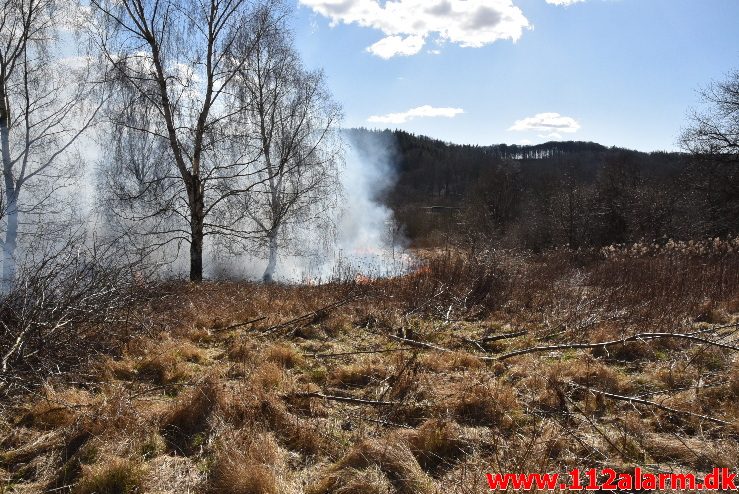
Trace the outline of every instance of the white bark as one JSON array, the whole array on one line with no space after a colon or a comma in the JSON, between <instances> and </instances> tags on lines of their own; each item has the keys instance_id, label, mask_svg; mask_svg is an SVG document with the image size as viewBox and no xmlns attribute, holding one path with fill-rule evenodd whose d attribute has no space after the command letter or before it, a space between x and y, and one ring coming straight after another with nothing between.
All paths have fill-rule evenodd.
<instances>
[{"instance_id":1,"label":"white bark","mask_svg":"<svg viewBox=\"0 0 739 494\"><path fill-rule=\"evenodd\" d=\"M8 119L9 121L7 107L0 118L0 145L2 148L2 153L3 175L4 179L6 208L5 213L7 220L7 227L3 244L3 272L0 287L3 293L7 293L12 289L15 273L15 253L17 242L18 210L17 209L17 195L16 184L13 178L12 162L10 152L10 145Z\"/></svg>"},{"instance_id":2,"label":"white bark","mask_svg":"<svg viewBox=\"0 0 739 494\"><path fill-rule=\"evenodd\" d=\"M16 261L15 257L17 245L18 227L18 211L16 199L10 199L6 213L7 225L3 247L2 291L7 294L13 287L15 279L16 269Z\"/></svg>"},{"instance_id":3,"label":"white bark","mask_svg":"<svg viewBox=\"0 0 739 494\"><path fill-rule=\"evenodd\" d=\"M262 279L266 282L273 281L279 254L288 249L292 255L302 249L298 244L299 232L311 227L328 209L338 189L337 170L340 159L340 147L338 129L341 112L339 106L333 102L320 72L310 72L304 68L290 39L284 32L274 32L260 39L249 55L249 61L239 73L240 98L249 103L250 113L244 122L247 145L260 150L260 172L254 175L255 186L252 193L243 203L234 205L232 209L245 212L254 225L255 235L254 246L261 255L267 254L268 263Z\"/></svg>"},{"instance_id":4,"label":"white bark","mask_svg":"<svg viewBox=\"0 0 739 494\"><path fill-rule=\"evenodd\" d=\"M86 107L84 103L92 92L83 87L86 78L85 71L62 61L65 57L57 48L55 35L60 21L54 0L12 0L0 5L0 17L3 27L0 33L0 142L3 180L2 203L5 225L3 234L2 289L6 291L12 288L25 228L19 226L29 223L28 212L41 218L39 224L43 227L53 223L59 190L70 183L78 161L68 159L78 139L93 123L99 107ZM29 193L22 192L30 187Z\"/></svg>"},{"instance_id":5,"label":"white bark","mask_svg":"<svg viewBox=\"0 0 739 494\"><path fill-rule=\"evenodd\" d=\"M272 283L276 269L278 253L277 231L269 234L268 241L268 247L269 251L268 258L268 263L265 271L263 277L263 282L268 283Z\"/></svg>"}]
</instances>

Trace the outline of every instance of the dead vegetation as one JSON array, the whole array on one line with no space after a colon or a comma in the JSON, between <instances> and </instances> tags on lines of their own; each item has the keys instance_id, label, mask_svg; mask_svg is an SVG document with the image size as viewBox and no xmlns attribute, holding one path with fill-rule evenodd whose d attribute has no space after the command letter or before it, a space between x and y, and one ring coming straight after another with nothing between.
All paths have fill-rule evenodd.
<instances>
[{"instance_id":1,"label":"dead vegetation","mask_svg":"<svg viewBox=\"0 0 739 494\"><path fill-rule=\"evenodd\" d=\"M739 465L739 359L739 261L735 252L634 252L615 249L606 254L557 251L537 256L511 252L472 258L457 254L426 254L425 268L401 278L317 286L260 285L244 283L168 284L138 309L138 329L113 352L77 372L59 374L41 387L5 400L0 415L0 492L157 493L201 492L236 493L386 493L485 492L485 472L563 472L576 466L625 468L637 466L657 471L709 472L712 467Z\"/></svg>"}]
</instances>

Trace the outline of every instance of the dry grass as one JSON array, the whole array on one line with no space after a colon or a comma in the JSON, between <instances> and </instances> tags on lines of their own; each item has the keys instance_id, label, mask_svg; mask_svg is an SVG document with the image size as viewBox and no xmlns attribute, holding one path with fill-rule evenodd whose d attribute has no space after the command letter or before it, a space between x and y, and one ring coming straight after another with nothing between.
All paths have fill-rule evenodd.
<instances>
[{"instance_id":1,"label":"dry grass","mask_svg":"<svg viewBox=\"0 0 739 494\"><path fill-rule=\"evenodd\" d=\"M258 347L254 341L238 338L229 340L226 346L226 354L231 361L238 362L246 362L255 359L257 355L257 349Z\"/></svg>"},{"instance_id":2,"label":"dry grass","mask_svg":"<svg viewBox=\"0 0 739 494\"><path fill-rule=\"evenodd\" d=\"M161 432L176 452L187 455L192 454L195 449L202 444L203 439L202 434L206 433L209 428L208 421L213 411L217 409L223 402L224 398L222 384L215 378L210 376L194 388L181 396L170 406L161 419Z\"/></svg>"},{"instance_id":3,"label":"dry grass","mask_svg":"<svg viewBox=\"0 0 739 494\"><path fill-rule=\"evenodd\" d=\"M498 382L490 382L488 383L475 383L471 385L467 383L459 383L450 389L448 398L438 405L444 410L448 410L454 419L460 423L476 426L484 426L505 430L510 429L521 415L521 408L516 395L511 387Z\"/></svg>"},{"instance_id":4,"label":"dry grass","mask_svg":"<svg viewBox=\"0 0 739 494\"><path fill-rule=\"evenodd\" d=\"M728 387L731 395L735 398L739 398L739 361L734 363L730 372L729 371Z\"/></svg>"},{"instance_id":5,"label":"dry grass","mask_svg":"<svg viewBox=\"0 0 739 494\"><path fill-rule=\"evenodd\" d=\"M98 371L101 377L106 380L115 379L125 380L146 379L159 385L175 383L186 379L196 372L197 364L204 364L207 359L205 351L189 340L172 338L166 335L162 335L157 339L137 338L128 343L122 359L116 360L108 358L104 360Z\"/></svg>"},{"instance_id":6,"label":"dry grass","mask_svg":"<svg viewBox=\"0 0 739 494\"><path fill-rule=\"evenodd\" d=\"M145 475L145 468L141 463L121 458L111 458L98 464L83 467L82 478L75 488L75 494L133 494L141 491Z\"/></svg>"},{"instance_id":7,"label":"dry grass","mask_svg":"<svg viewBox=\"0 0 739 494\"><path fill-rule=\"evenodd\" d=\"M346 469L341 472L344 478L340 478L336 484L334 492L337 494L389 494L396 492L387 478L378 467L374 466L362 470Z\"/></svg>"},{"instance_id":8,"label":"dry grass","mask_svg":"<svg viewBox=\"0 0 739 494\"><path fill-rule=\"evenodd\" d=\"M275 363L287 369L290 369L304 364L304 359L300 351L293 345L285 343L271 345L267 348L265 353L267 361Z\"/></svg>"},{"instance_id":9,"label":"dry grass","mask_svg":"<svg viewBox=\"0 0 739 494\"><path fill-rule=\"evenodd\" d=\"M282 454L276 441L271 434L255 434L247 429L241 431L227 431L221 438L215 449L214 462L210 472L210 488L212 492L228 494L270 494L280 492L278 480L274 471L277 465L284 468Z\"/></svg>"},{"instance_id":10,"label":"dry grass","mask_svg":"<svg viewBox=\"0 0 739 494\"><path fill-rule=\"evenodd\" d=\"M557 349L494 362L482 359L533 346L610 341L641 332L699 332L704 337L735 345L739 315L739 260L726 254L634 252L618 250L605 254L558 251L538 255L509 252L471 259L454 252L429 254L427 267L402 278L318 286L288 286L241 283L167 284L160 288L165 297L149 301L139 315L146 326L122 347L79 375L60 375L37 393L19 397L0 410L0 474L20 492L37 492L72 485L75 492L191 492L319 494L474 492L486 490L483 473L560 471L604 465L704 472L713 467L739 464L739 362L735 351L684 340L649 340L592 349ZM355 299L340 308L266 334L260 331L347 298L349 291ZM677 412L608 398L594 391L644 398L674 408ZM441 351L401 344L391 334L445 348ZM730 423L726 426L682 412L707 415ZM225 328L261 317L267 318L246 328ZM505 335L496 342L482 339Z\"/></svg>"},{"instance_id":11,"label":"dry grass","mask_svg":"<svg viewBox=\"0 0 739 494\"><path fill-rule=\"evenodd\" d=\"M241 465L235 464L229 460L224 463L216 463L213 470L213 492L227 494L278 494L277 482L274 474L269 468L264 465L253 464Z\"/></svg>"},{"instance_id":12,"label":"dry grass","mask_svg":"<svg viewBox=\"0 0 739 494\"><path fill-rule=\"evenodd\" d=\"M326 494L338 491L353 492L349 489L371 489L371 484L361 484L355 472L374 468L378 469L391 484L396 492L407 494L422 494L432 492L432 485L431 480L423 471L409 448L400 441L389 441L383 442L370 440L359 443L345 456L334 465L328 471L316 484L311 486L306 490L306 494ZM346 486L350 481L354 486Z\"/></svg>"},{"instance_id":13,"label":"dry grass","mask_svg":"<svg viewBox=\"0 0 739 494\"><path fill-rule=\"evenodd\" d=\"M406 434L406 439L412 452L423 469L428 472L435 471L441 467L450 467L455 462L470 452L470 445L463 439L461 427L452 421L433 419L424 423L416 429Z\"/></svg>"},{"instance_id":14,"label":"dry grass","mask_svg":"<svg viewBox=\"0 0 739 494\"><path fill-rule=\"evenodd\" d=\"M419 360L421 366L433 372L438 373L473 370L482 368L485 366L484 362L469 353L463 352L442 352L423 355Z\"/></svg>"},{"instance_id":15,"label":"dry grass","mask_svg":"<svg viewBox=\"0 0 739 494\"><path fill-rule=\"evenodd\" d=\"M251 382L258 388L262 390L273 391L280 389L286 378L286 375L283 368L277 364L269 362L258 366L251 374Z\"/></svg>"},{"instance_id":16,"label":"dry grass","mask_svg":"<svg viewBox=\"0 0 739 494\"><path fill-rule=\"evenodd\" d=\"M69 388L59 391L55 390L50 386L46 386L43 391L43 397L32 404L21 421L27 425L49 430L67 427L73 424L78 418L80 412L90 407L94 401L94 397L87 391L74 388Z\"/></svg>"},{"instance_id":17,"label":"dry grass","mask_svg":"<svg viewBox=\"0 0 739 494\"><path fill-rule=\"evenodd\" d=\"M176 494L200 492L204 487L206 473L201 466L196 464L192 459L180 456L159 455L148 462L148 474L145 481L143 492L150 492L158 494Z\"/></svg>"},{"instance_id":18,"label":"dry grass","mask_svg":"<svg viewBox=\"0 0 739 494\"><path fill-rule=\"evenodd\" d=\"M341 366L336 368L329 374L328 381L332 386L347 387L362 387L386 378L390 371L386 362L380 359L363 359L355 363Z\"/></svg>"},{"instance_id":19,"label":"dry grass","mask_svg":"<svg viewBox=\"0 0 739 494\"><path fill-rule=\"evenodd\" d=\"M149 379L158 384L166 384L183 380L190 375L191 370L186 363L201 363L206 359L203 350L186 340L174 340L166 339L153 345L147 345L138 351L140 358L134 367L138 375Z\"/></svg>"}]
</instances>

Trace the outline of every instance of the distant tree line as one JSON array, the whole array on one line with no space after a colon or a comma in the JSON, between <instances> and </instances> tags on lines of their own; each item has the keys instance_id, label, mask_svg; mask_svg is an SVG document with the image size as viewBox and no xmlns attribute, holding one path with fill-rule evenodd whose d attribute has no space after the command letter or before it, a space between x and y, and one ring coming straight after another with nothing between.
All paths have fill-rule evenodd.
<instances>
[{"instance_id":1,"label":"distant tree line","mask_svg":"<svg viewBox=\"0 0 739 494\"><path fill-rule=\"evenodd\" d=\"M573 248L594 247L622 243L731 236L739 233L739 161L700 152L641 152L619 148L610 148L590 142L552 142L531 146L494 145L488 146L455 145L401 131L383 131L388 138L391 133L396 145L395 164L398 175L395 187L384 197L411 242L418 246L465 245L470 248L497 247L521 247L536 250L567 245ZM357 133L376 132L358 129Z\"/></svg>"}]
</instances>

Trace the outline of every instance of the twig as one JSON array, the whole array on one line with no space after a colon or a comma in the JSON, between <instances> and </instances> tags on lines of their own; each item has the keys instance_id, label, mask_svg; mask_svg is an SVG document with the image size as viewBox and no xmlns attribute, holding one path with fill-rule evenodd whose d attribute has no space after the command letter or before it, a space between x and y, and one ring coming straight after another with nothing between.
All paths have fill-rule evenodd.
<instances>
[{"instance_id":1,"label":"twig","mask_svg":"<svg viewBox=\"0 0 739 494\"><path fill-rule=\"evenodd\" d=\"M316 398L334 401L354 404L378 406L397 406L401 404L399 402L395 402L371 400L347 397L327 395L315 392L305 392L301 393L294 393L295 396L306 398Z\"/></svg>"},{"instance_id":2,"label":"twig","mask_svg":"<svg viewBox=\"0 0 739 494\"><path fill-rule=\"evenodd\" d=\"M355 299L355 296L351 295L343 299L298 317L270 327L263 330L262 334L269 334L307 319L311 319L347 304L351 301Z\"/></svg>"},{"instance_id":3,"label":"twig","mask_svg":"<svg viewBox=\"0 0 739 494\"><path fill-rule=\"evenodd\" d=\"M677 393L681 392L695 389L696 391L701 390L707 389L714 388L725 385L725 382L717 382L719 383L702 384L704 385L696 386L692 385L684 387L671 388L668 393ZM667 392L664 390L654 390L656 391L651 391L640 394L639 397L642 398L659 394L664 394Z\"/></svg>"},{"instance_id":4,"label":"twig","mask_svg":"<svg viewBox=\"0 0 739 494\"><path fill-rule=\"evenodd\" d=\"M161 385L146 389L139 392L133 394L128 397L129 400L132 400L136 398L147 394L156 391L158 391L172 387L179 386L187 386L187 383L171 383L167 384Z\"/></svg>"},{"instance_id":5,"label":"twig","mask_svg":"<svg viewBox=\"0 0 739 494\"><path fill-rule=\"evenodd\" d=\"M469 344L474 346L481 351L487 353L488 351L483 347L482 346L479 341L460 336L459 339Z\"/></svg>"},{"instance_id":6,"label":"twig","mask_svg":"<svg viewBox=\"0 0 739 494\"><path fill-rule=\"evenodd\" d=\"M502 334L498 335L494 335L482 338L478 341L481 343L488 343L505 339L515 338L517 337L526 335L528 332L528 330L524 330L516 332Z\"/></svg>"},{"instance_id":7,"label":"twig","mask_svg":"<svg viewBox=\"0 0 739 494\"><path fill-rule=\"evenodd\" d=\"M361 417L361 420L379 424L384 426L409 429L413 429L413 427L407 425L376 419L369 418L365 417Z\"/></svg>"},{"instance_id":8,"label":"twig","mask_svg":"<svg viewBox=\"0 0 739 494\"><path fill-rule=\"evenodd\" d=\"M395 341L414 347L434 350L444 352L453 352L453 350L431 344L409 339L403 338L389 334L385 335Z\"/></svg>"},{"instance_id":9,"label":"twig","mask_svg":"<svg viewBox=\"0 0 739 494\"><path fill-rule=\"evenodd\" d=\"M442 282L439 292L429 298L422 304L414 308L407 311L403 314L403 317L407 317L429 305L434 299L443 294L447 291L446 287Z\"/></svg>"},{"instance_id":10,"label":"twig","mask_svg":"<svg viewBox=\"0 0 739 494\"><path fill-rule=\"evenodd\" d=\"M570 403L577 412L581 414L596 432L609 444L611 448L618 452L622 458L628 458L631 456L625 454L617 445L613 443L608 434L604 433L590 417L589 415L584 412L580 408L570 397L565 395L565 399Z\"/></svg>"},{"instance_id":11,"label":"twig","mask_svg":"<svg viewBox=\"0 0 739 494\"><path fill-rule=\"evenodd\" d=\"M325 358L335 358L363 354L375 354L396 352L409 351L404 348L392 348L394 349L374 350L367 350L348 352L335 353L313 354L302 354L306 357L316 358L320 359Z\"/></svg>"},{"instance_id":12,"label":"twig","mask_svg":"<svg viewBox=\"0 0 739 494\"><path fill-rule=\"evenodd\" d=\"M569 382L569 386L585 390L615 400L651 406L661 409L668 412L693 416L705 420L728 426L732 423L717 418L688 411L671 408L656 402L636 397L618 395L580 385L575 383Z\"/></svg>"},{"instance_id":13,"label":"twig","mask_svg":"<svg viewBox=\"0 0 739 494\"><path fill-rule=\"evenodd\" d=\"M223 332L239 328L245 326L253 324L267 319L266 315L258 318L248 321L231 325L227 327L223 328L213 328L212 331L215 332Z\"/></svg>"},{"instance_id":14,"label":"twig","mask_svg":"<svg viewBox=\"0 0 739 494\"><path fill-rule=\"evenodd\" d=\"M517 356L533 353L541 353L551 351L570 349L582 349L603 348L638 340L669 338L685 339L739 352L739 347L725 344L686 334L670 333L641 333L626 338L598 343L577 343L532 347L519 350L493 357L484 357L484 359L493 360L503 360Z\"/></svg>"}]
</instances>

